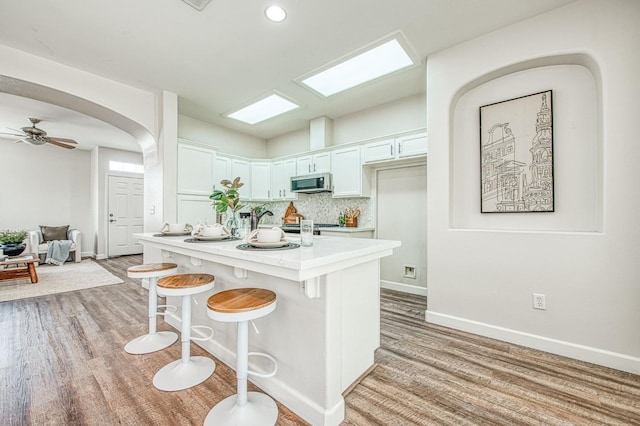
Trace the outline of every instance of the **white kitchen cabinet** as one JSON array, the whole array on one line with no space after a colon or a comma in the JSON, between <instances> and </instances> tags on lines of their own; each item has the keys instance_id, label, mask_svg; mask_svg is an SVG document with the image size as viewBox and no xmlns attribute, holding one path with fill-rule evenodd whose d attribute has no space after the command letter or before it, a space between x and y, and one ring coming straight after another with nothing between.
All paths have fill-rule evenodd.
<instances>
[{"instance_id":1,"label":"white kitchen cabinet","mask_svg":"<svg viewBox=\"0 0 640 426\"><path fill-rule=\"evenodd\" d=\"M414 156L427 154L427 133L414 134L416 135L405 136L397 138L398 158L404 158Z\"/></svg>"},{"instance_id":2,"label":"white kitchen cabinet","mask_svg":"<svg viewBox=\"0 0 640 426\"><path fill-rule=\"evenodd\" d=\"M331 153L329 152L318 153L318 154L303 156L297 158L297 176L318 173L325 173L331 171Z\"/></svg>"},{"instance_id":3,"label":"white kitchen cabinet","mask_svg":"<svg viewBox=\"0 0 640 426\"><path fill-rule=\"evenodd\" d=\"M181 143L178 147L177 180L177 192L182 194L205 195L210 195L212 191L214 182L214 167L216 156L216 152L212 149Z\"/></svg>"},{"instance_id":4,"label":"white kitchen cabinet","mask_svg":"<svg viewBox=\"0 0 640 426\"><path fill-rule=\"evenodd\" d=\"M224 190L224 187L220 183L223 179L232 180L235 178L231 176L231 159L229 158L218 155L216 155L214 166L214 177L213 190Z\"/></svg>"},{"instance_id":5,"label":"white kitchen cabinet","mask_svg":"<svg viewBox=\"0 0 640 426\"><path fill-rule=\"evenodd\" d=\"M216 214L211 201L208 196L200 195L188 195L178 194L177 199L177 223L188 223L195 227L196 225L205 223L210 224L215 223Z\"/></svg>"},{"instance_id":6,"label":"white kitchen cabinet","mask_svg":"<svg viewBox=\"0 0 640 426\"><path fill-rule=\"evenodd\" d=\"M271 199L271 162L251 162L251 199L254 200L267 201Z\"/></svg>"},{"instance_id":7,"label":"white kitchen cabinet","mask_svg":"<svg viewBox=\"0 0 640 426\"><path fill-rule=\"evenodd\" d=\"M363 148L363 162L367 163L371 162L387 160L391 160L395 158L395 139L387 139L367 144Z\"/></svg>"},{"instance_id":8,"label":"white kitchen cabinet","mask_svg":"<svg viewBox=\"0 0 640 426\"><path fill-rule=\"evenodd\" d=\"M298 199L298 194L294 192L291 192L291 177L297 176L297 163L295 158L283 160L282 179L282 189L283 199L288 200L294 200Z\"/></svg>"},{"instance_id":9,"label":"white kitchen cabinet","mask_svg":"<svg viewBox=\"0 0 640 426\"><path fill-rule=\"evenodd\" d=\"M290 178L297 175L297 169L296 158L283 160L272 163L271 174L271 200L294 200L298 198L296 193L290 191Z\"/></svg>"},{"instance_id":10,"label":"white kitchen cabinet","mask_svg":"<svg viewBox=\"0 0 640 426\"><path fill-rule=\"evenodd\" d=\"M364 170L362 166L361 157L361 150L359 146L346 148L333 151L331 160L332 168L332 180L333 190L332 197L336 198L345 197L365 197L370 195L369 170Z\"/></svg>"},{"instance_id":11,"label":"white kitchen cabinet","mask_svg":"<svg viewBox=\"0 0 640 426\"><path fill-rule=\"evenodd\" d=\"M427 133L420 133L418 134L408 135L390 139L386 139L370 143L363 146L363 163L370 163L384 161L396 160L419 156L427 154Z\"/></svg>"},{"instance_id":12,"label":"white kitchen cabinet","mask_svg":"<svg viewBox=\"0 0 640 426\"><path fill-rule=\"evenodd\" d=\"M240 177L243 184L244 182L244 186L239 189L239 193L241 200L246 200L250 199L251 195L251 162L243 160L237 159L231 159L231 177L228 179L232 181L237 177Z\"/></svg>"}]
</instances>

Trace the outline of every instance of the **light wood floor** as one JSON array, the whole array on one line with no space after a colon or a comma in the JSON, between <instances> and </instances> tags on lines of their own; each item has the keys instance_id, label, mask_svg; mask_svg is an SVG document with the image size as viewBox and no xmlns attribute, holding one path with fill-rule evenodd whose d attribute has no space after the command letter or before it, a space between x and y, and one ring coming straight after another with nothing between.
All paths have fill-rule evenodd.
<instances>
[{"instance_id":1,"label":"light wood floor","mask_svg":"<svg viewBox=\"0 0 640 426\"><path fill-rule=\"evenodd\" d=\"M346 425L621 425L640 425L640 376L605 368L427 323L423 320L427 299L383 289L381 309L381 347L376 354L377 367L346 397Z\"/></svg>"},{"instance_id":2,"label":"light wood floor","mask_svg":"<svg viewBox=\"0 0 640 426\"><path fill-rule=\"evenodd\" d=\"M425 323L422 319L426 305L426 298L383 290L381 347L376 354L377 367L345 396L347 425L640 425L640 377ZM153 374L167 363L180 357L180 345L149 355L128 355L122 349L126 342L146 331L146 293L137 281L126 278L126 267L142 263L141 256L127 256L98 262L124 280L122 284L30 299L0 303L0 425L200 425L212 405L235 391L234 371L218 361L214 377L193 388L178 392L160 392L151 385ZM278 425L302 425L307 424L279 403ZM192 355L208 355L197 346L192 343ZM172 329L159 319L159 329Z\"/></svg>"}]
</instances>

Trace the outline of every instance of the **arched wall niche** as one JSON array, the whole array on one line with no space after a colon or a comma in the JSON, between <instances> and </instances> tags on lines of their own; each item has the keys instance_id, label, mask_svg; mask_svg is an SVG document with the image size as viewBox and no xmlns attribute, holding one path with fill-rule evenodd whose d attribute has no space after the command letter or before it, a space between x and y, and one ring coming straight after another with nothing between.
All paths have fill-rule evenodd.
<instances>
[{"instance_id":1,"label":"arched wall niche","mask_svg":"<svg viewBox=\"0 0 640 426\"><path fill-rule=\"evenodd\" d=\"M500 230L534 232L603 232L603 99L601 70L595 59L586 53L572 53L537 58L512 64L492 71L463 84L452 97L449 106L449 160L450 164L449 195L449 229ZM516 213L480 214L479 106L485 105L543 91L553 89L554 174L556 207L554 213L536 214Z\"/></svg>"}]
</instances>

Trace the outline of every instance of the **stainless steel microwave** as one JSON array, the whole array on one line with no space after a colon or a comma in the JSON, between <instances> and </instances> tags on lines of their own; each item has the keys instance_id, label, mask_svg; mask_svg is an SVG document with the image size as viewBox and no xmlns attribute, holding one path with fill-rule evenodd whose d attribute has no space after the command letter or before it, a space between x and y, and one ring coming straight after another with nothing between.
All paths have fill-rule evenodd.
<instances>
[{"instance_id":1,"label":"stainless steel microwave","mask_svg":"<svg viewBox=\"0 0 640 426\"><path fill-rule=\"evenodd\" d=\"M314 174L301 176L291 177L290 184L291 192L302 193L332 192L331 181L331 175L328 173L322 173L318 174Z\"/></svg>"}]
</instances>

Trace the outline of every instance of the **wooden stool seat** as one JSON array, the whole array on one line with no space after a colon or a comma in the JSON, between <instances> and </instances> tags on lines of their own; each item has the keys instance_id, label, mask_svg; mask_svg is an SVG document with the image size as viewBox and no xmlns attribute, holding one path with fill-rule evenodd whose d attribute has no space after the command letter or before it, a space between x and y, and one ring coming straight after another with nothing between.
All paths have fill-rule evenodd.
<instances>
[{"instance_id":1,"label":"wooden stool seat","mask_svg":"<svg viewBox=\"0 0 640 426\"><path fill-rule=\"evenodd\" d=\"M220 292L213 295L207 300L208 308L215 311L223 313L236 313L254 310L262 308L276 301L276 295L273 291L257 288L242 288L240 289L233 289Z\"/></svg>"},{"instance_id":2,"label":"wooden stool seat","mask_svg":"<svg viewBox=\"0 0 640 426\"><path fill-rule=\"evenodd\" d=\"M161 273L160 277L161 276L175 274L176 271L171 271L177 268L177 264L173 263L153 263L149 264L143 264L134 266L127 268L128 276L134 278L138 277L139 279L143 274L142 278L146 278L148 274L152 274Z\"/></svg>"},{"instance_id":3,"label":"wooden stool seat","mask_svg":"<svg viewBox=\"0 0 640 426\"><path fill-rule=\"evenodd\" d=\"M157 351L165 348L171 345L176 341L178 337L176 333L169 331L157 331L157 315L165 315L175 312L175 307L157 304L157 282L159 278L175 274L178 270L177 264L173 263L152 263L133 266L127 269L127 273L130 278L148 279L148 333L132 340L124 347L125 351L131 354L145 354ZM158 312L158 308L168 308L163 312Z\"/></svg>"},{"instance_id":4,"label":"wooden stool seat","mask_svg":"<svg viewBox=\"0 0 640 426\"><path fill-rule=\"evenodd\" d=\"M158 280L157 284L161 295L168 296L177 296L192 295L206 291L214 287L215 276L208 274L181 274L164 277Z\"/></svg>"}]
</instances>

